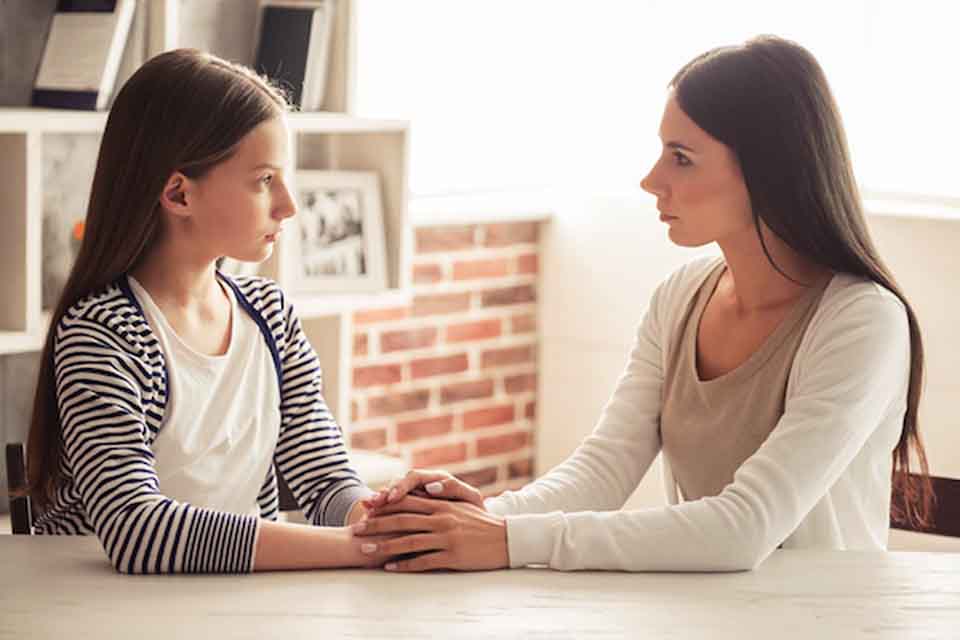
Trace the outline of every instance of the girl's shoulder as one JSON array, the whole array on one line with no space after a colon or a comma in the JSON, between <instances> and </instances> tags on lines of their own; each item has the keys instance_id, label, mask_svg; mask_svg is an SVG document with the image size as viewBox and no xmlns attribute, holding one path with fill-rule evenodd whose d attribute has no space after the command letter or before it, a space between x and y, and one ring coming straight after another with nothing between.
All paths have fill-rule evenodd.
<instances>
[{"instance_id":1,"label":"girl's shoulder","mask_svg":"<svg viewBox=\"0 0 960 640\"><path fill-rule=\"evenodd\" d=\"M233 288L234 292L239 295L241 302L248 304L260 313L265 315L284 311L286 307L286 299L280 287L274 280L265 277L248 275L236 275L219 272L221 279Z\"/></svg>"},{"instance_id":2,"label":"girl's shoulder","mask_svg":"<svg viewBox=\"0 0 960 640\"><path fill-rule=\"evenodd\" d=\"M146 320L127 283L124 275L101 288L86 295L66 309L57 326L58 335L77 331L88 332L108 332L131 340L139 335L146 324Z\"/></svg>"}]
</instances>

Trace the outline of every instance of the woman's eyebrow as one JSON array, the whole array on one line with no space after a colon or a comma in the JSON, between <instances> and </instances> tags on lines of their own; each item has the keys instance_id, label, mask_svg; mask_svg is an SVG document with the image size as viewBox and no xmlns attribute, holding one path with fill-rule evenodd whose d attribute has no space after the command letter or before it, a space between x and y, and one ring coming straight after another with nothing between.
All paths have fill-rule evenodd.
<instances>
[{"instance_id":1,"label":"woman's eyebrow","mask_svg":"<svg viewBox=\"0 0 960 640\"><path fill-rule=\"evenodd\" d=\"M677 149L693 153L696 153L696 151L689 147L681 143L674 141L668 141L663 145L670 148Z\"/></svg>"},{"instance_id":2,"label":"woman's eyebrow","mask_svg":"<svg viewBox=\"0 0 960 640\"><path fill-rule=\"evenodd\" d=\"M261 170L266 168L278 171L281 170L281 167L273 164L267 163L264 163L252 168L250 171L254 171Z\"/></svg>"}]
</instances>

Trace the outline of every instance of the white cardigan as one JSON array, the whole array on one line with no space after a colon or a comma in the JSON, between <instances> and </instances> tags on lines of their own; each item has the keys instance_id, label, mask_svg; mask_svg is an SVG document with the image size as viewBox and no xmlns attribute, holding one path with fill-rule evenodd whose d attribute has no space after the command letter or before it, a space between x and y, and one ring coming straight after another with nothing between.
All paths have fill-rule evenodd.
<instances>
[{"instance_id":1,"label":"white cardigan","mask_svg":"<svg viewBox=\"0 0 960 640\"><path fill-rule=\"evenodd\" d=\"M879 285L847 275L837 275L830 282L799 346L788 379L784 414L766 441L735 473L733 481L718 495L680 504L667 459L663 467L668 506L634 511L620 510L661 449L659 422L666 345L670 345L685 308L719 258L704 258L682 267L657 288L641 324L625 370L594 431L567 460L524 489L487 500L487 510L506 516L510 566L544 564L560 570L597 569L640 571L721 571L753 569L781 544L786 548L884 550L888 538L892 453L901 433L910 371L910 343L906 310L897 297Z\"/></svg>"}]
</instances>

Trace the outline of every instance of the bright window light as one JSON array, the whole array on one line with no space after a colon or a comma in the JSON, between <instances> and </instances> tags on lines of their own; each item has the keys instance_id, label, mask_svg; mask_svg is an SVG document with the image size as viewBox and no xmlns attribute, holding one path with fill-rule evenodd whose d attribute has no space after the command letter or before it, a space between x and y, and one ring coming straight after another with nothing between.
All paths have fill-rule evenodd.
<instances>
[{"instance_id":1,"label":"bright window light","mask_svg":"<svg viewBox=\"0 0 960 640\"><path fill-rule=\"evenodd\" d=\"M636 185L659 153L658 127L668 82L676 70L696 54L717 45L738 43L756 34L771 33L796 40L812 52L824 68L844 117L858 179L866 191L960 198L960 181L950 154L960 147L960 95L953 68L960 55L950 3L928 0L905 3L888 0L814 0L792 3L763 0L692 1L616 0L357 0L357 114L411 119L411 188L414 195L434 195L581 185L586 189Z\"/></svg>"}]
</instances>

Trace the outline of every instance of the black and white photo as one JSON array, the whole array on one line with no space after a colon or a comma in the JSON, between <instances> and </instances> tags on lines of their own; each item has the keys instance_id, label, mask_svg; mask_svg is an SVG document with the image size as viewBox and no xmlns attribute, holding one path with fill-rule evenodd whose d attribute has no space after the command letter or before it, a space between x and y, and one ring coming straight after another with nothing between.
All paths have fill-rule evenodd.
<instances>
[{"instance_id":1,"label":"black and white photo","mask_svg":"<svg viewBox=\"0 0 960 640\"><path fill-rule=\"evenodd\" d=\"M286 241L291 247L289 264L294 272L294 286L304 292L325 292L375 291L386 287L383 216L379 191L379 180L374 172L301 171L297 177L298 214L290 221Z\"/></svg>"}]
</instances>

